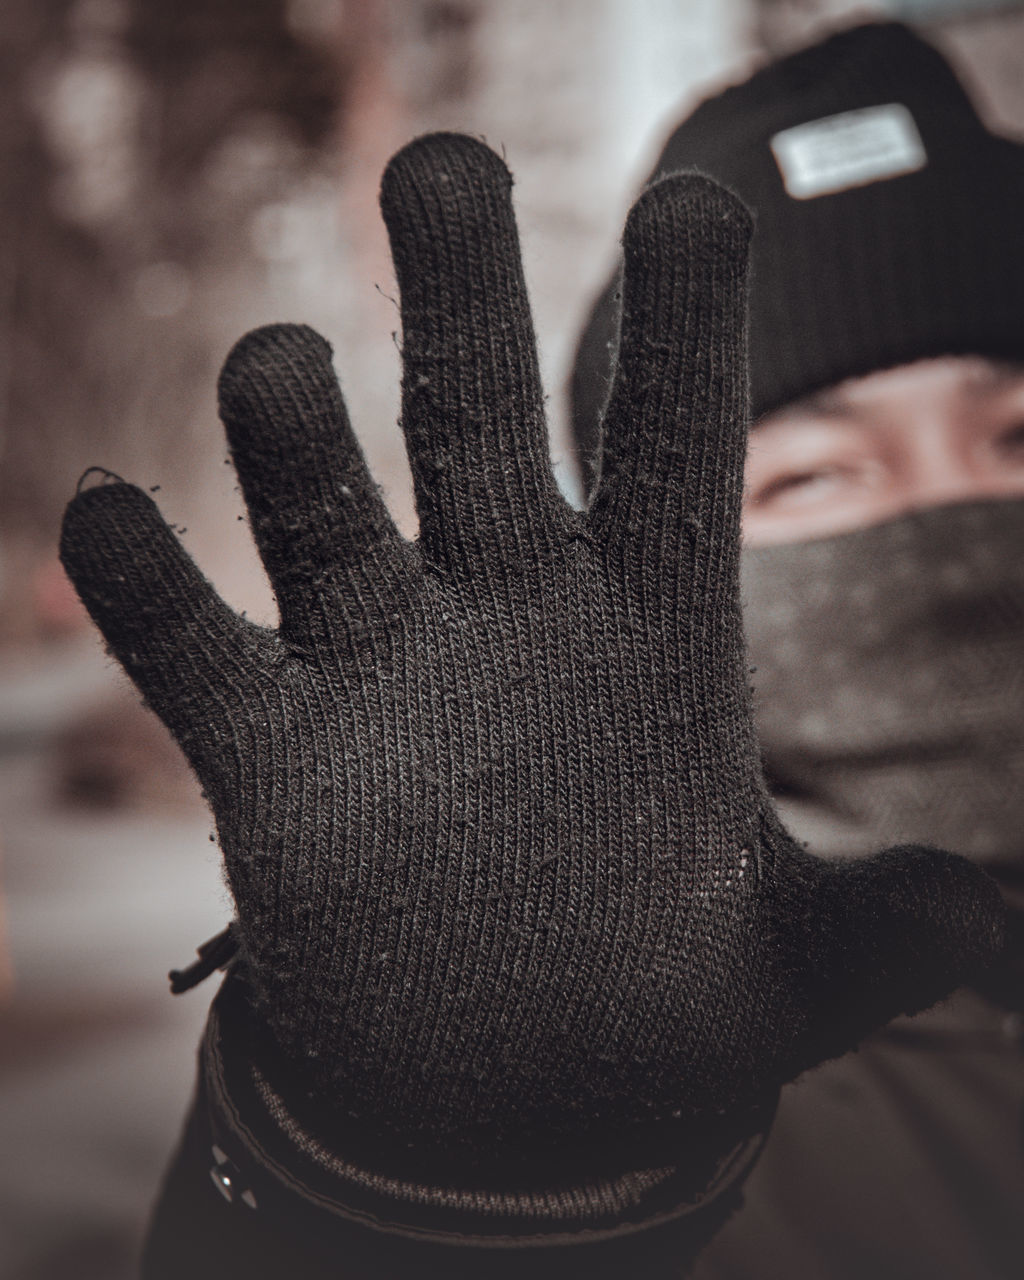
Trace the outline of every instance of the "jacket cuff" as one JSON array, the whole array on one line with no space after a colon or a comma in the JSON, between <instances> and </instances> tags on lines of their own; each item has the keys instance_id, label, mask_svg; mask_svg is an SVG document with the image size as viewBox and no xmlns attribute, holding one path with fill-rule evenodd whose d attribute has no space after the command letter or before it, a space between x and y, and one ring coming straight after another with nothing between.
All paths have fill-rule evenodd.
<instances>
[{"instance_id":1,"label":"jacket cuff","mask_svg":"<svg viewBox=\"0 0 1024 1280\"><path fill-rule=\"evenodd\" d=\"M499 1249L591 1244L672 1224L679 1253L695 1255L739 1203L739 1189L761 1153L778 1102L777 1092L761 1109L744 1118L742 1137L733 1130L719 1150L690 1161L682 1151L675 1161L645 1168L625 1167L611 1175L544 1178L540 1171L498 1182L469 1167L460 1176L448 1166L439 1178L412 1177L365 1159L366 1142L346 1144L333 1126L330 1140L310 1125L308 1098L304 1108L268 1057L265 1040L255 1031L244 977L235 971L227 977L212 1007L200 1055L200 1069L212 1140L212 1177L222 1190L265 1220L276 1221L327 1249L342 1245L355 1223L380 1232L437 1243Z\"/></svg>"}]
</instances>

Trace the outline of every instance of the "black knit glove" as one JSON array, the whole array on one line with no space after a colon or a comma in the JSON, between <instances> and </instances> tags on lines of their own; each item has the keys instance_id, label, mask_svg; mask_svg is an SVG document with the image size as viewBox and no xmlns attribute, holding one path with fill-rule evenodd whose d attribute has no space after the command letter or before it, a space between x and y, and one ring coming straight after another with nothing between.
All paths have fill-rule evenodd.
<instances>
[{"instance_id":1,"label":"black knit glove","mask_svg":"<svg viewBox=\"0 0 1024 1280\"><path fill-rule=\"evenodd\" d=\"M275 326L247 335L230 354L220 382L220 406L257 541L280 606L278 631L245 622L217 597L143 492L123 482L84 489L67 508L63 563L111 649L185 750L212 804L238 914L244 977L257 1013L326 1130L379 1135L379 1149L494 1169L555 1148L616 1167L683 1159L716 1132L733 1132L786 1079L849 1046L877 1023L936 1001L990 954L999 937L1000 897L983 873L954 856L904 847L848 866L811 859L779 827L765 789L751 718L736 579L747 394L743 337L749 216L734 198L700 176L675 176L646 191L627 221L622 354L607 416L604 476L591 511L578 514L560 498L550 471L535 350L505 167L482 143L440 134L414 141L389 164L381 195L403 302L403 420L422 531L413 545L398 535L368 474L346 416L325 342L306 327Z\"/></svg>"}]
</instances>

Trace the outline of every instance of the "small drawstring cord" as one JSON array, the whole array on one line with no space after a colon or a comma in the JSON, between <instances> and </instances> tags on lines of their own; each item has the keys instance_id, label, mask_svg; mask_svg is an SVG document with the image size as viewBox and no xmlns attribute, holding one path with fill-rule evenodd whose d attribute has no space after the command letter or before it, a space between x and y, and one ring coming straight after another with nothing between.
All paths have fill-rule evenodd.
<instances>
[{"instance_id":1,"label":"small drawstring cord","mask_svg":"<svg viewBox=\"0 0 1024 1280\"><path fill-rule=\"evenodd\" d=\"M168 974L172 994L182 994L198 985L217 969L225 970L235 961L239 949L236 922L232 921L223 931L197 948L198 959L182 970L173 970Z\"/></svg>"}]
</instances>

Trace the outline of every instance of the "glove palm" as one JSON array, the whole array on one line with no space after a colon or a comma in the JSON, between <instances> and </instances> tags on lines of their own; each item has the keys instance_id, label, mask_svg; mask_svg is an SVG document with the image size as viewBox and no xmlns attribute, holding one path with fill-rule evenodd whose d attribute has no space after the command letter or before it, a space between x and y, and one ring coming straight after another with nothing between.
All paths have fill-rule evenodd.
<instances>
[{"instance_id":1,"label":"glove palm","mask_svg":"<svg viewBox=\"0 0 1024 1280\"><path fill-rule=\"evenodd\" d=\"M357 450L323 340L303 327L277 326L248 335L230 355L220 385L221 408L258 544L279 601L280 628L272 632L241 621L218 599L140 490L119 483L86 490L69 507L62 546L66 566L113 651L184 748L211 801L237 907L245 971L259 1015L317 1096L375 1130L447 1150L547 1143L613 1132L669 1153L724 1114L745 1112L798 1071L846 1048L879 1021L938 999L993 947L998 930L997 896L978 871L952 857L909 848L849 866L812 860L780 830L765 790L752 726L739 616L737 565L746 404L743 329L748 216L735 200L703 178L672 178L645 193L627 224L623 342L606 424L605 476L590 512L574 512L557 493L548 464L539 378L504 165L478 142L442 135L412 143L390 165L381 194L403 300L403 418L422 529L415 545L396 533Z\"/></svg>"}]
</instances>

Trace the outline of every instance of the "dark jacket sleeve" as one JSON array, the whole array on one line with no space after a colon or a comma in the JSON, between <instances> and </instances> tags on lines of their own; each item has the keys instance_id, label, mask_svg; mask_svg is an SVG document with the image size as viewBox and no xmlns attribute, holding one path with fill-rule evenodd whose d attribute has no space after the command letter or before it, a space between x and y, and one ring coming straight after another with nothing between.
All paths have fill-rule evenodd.
<instances>
[{"instance_id":1,"label":"dark jacket sleeve","mask_svg":"<svg viewBox=\"0 0 1024 1280\"><path fill-rule=\"evenodd\" d=\"M715 1214L702 1222L699 1243L695 1238L693 1222L675 1223L636 1236L590 1245L500 1250L441 1245L398 1238L354 1224L331 1224L330 1238L317 1239L247 1205L241 1198L245 1186L233 1187L230 1201L215 1184L226 1176L217 1162L201 1086L191 1106L180 1143L165 1177L147 1234L141 1269L142 1280L293 1280L404 1280L480 1280L553 1280L575 1274L596 1280L634 1276L649 1280L686 1276L700 1247L739 1205L741 1196L738 1183L716 1206Z\"/></svg>"},{"instance_id":2,"label":"dark jacket sleeve","mask_svg":"<svg viewBox=\"0 0 1024 1280\"><path fill-rule=\"evenodd\" d=\"M487 1243L446 1232L450 1216L439 1210L419 1218L419 1238L384 1228L372 1203L341 1205L328 1182L311 1177L309 1162L268 1125L248 1096L249 1046L244 1039L225 1045L234 983L229 977L215 1003L200 1055L197 1086L181 1139L165 1177L144 1246L141 1280L287 1280L300 1275L305 1280L428 1280L432 1277L544 1280L579 1274L592 1280L633 1275L650 1280L687 1275L697 1254L741 1203L741 1187L764 1143L763 1133L746 1145L683 1216L632 1233L596 1239L584 1229L572 1243L536 1244L507 1233L501 1243Z\"/></svg>"}]
</instances>

